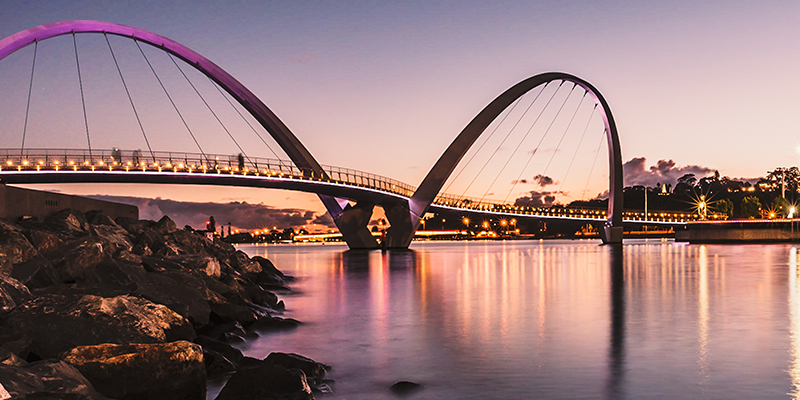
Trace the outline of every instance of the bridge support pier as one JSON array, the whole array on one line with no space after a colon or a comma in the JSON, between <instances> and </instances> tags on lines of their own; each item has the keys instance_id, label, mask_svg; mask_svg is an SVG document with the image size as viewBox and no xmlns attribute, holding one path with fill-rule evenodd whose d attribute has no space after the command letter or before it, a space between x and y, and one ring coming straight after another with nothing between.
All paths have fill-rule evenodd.
<instances>
[{"instance_id":1,"label":"bridge support pier","mask_svg":"<svg viewBox=\"0 0 800 400\"><path fill-rule=\"evenodd\" d=\"M384 211L390 223L390 227L385 236L386 248L401 249L407 249L409 246L415 234L415 227L411 217L410 209L407 205L395 203L390 205L383 205Z\"/></svg>"},{"instance_id":2,"label":"bridge support pier","mask_svg":"<svg viewBox=\"0 0 800 400\"><path fill-rule=\"evenodd\" d=\"M598 231L602 240L603 244L621 244L623 237L623 228L620 222L619 226L615 226L611 221L606 221L603 225Z\"/></svg>"},{"instance_id":3,"label":"bridge support pier","mask_svg":"<svg viewBox=\"0 0 800 400\"><path fill-rule=\"evenodd\" d=\"M344 209L334 220L344 240L350 249L375 249L379 248L379 244L366 227L373 212L374 204L368 202L360 201L355 206L347 205Z\"/></svg>"}]
</instances>

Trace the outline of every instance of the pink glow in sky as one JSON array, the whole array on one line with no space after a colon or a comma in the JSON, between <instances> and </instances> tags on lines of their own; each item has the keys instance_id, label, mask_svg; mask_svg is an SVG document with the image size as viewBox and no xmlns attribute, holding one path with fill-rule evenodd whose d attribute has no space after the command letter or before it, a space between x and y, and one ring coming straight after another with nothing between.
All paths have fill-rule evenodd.
<instances>
[{"instance_id":1,"label":"pink glow in sky","mask_svg":"<svg viewBox=\"0 0 800 400\"><path fill-rule=\"evenodd\" d=\"M167 36L193 49L220 65L261 98L294 132L321 163L368 171L417 185L459 131L492 99L516 82L538 73L555 70L575 74L594 84L607 99L618 123L624 160L644 156L651 165L662 159L673 159L679 165L700 165L733 177L758 177L774 167L796 165L800 133L796 95L800 82L793 77L800 68L800 57L795 50L800 33L800 3L773 1L640 2L632 1L567 2L553 1L461 2L303 2L235 1L201 4L190 1L56 1L38 2L6 0L0 13L0 38L43 23L75 19L94 19L134 26ZM91 186L59 188L63 191L207 201L243 200L322 209L314 195L247 189L206 189L170 187ZM23 96L10 95L0 100L3 109L24 109L30 54L24 54L9 69L23 74ZM0 147L18 147L20 121L0 118ZM54 131L60 113L40 117L40 132ZM95 113L99 125L117 123L117 117ZM43 133L39 145L57 142L60 138ZM64 106L63 112L81 111L79 101ZM206 147L235 151L210 139ZM74 80L74 70L63 70L63 81ZM98 140L99 147L119 142ZM166 125L163 129L170 132L182 127ZM98 84L93 90L112 90ZM153 103L154 113L163 107Z\"/></svg>"}]
</instances>

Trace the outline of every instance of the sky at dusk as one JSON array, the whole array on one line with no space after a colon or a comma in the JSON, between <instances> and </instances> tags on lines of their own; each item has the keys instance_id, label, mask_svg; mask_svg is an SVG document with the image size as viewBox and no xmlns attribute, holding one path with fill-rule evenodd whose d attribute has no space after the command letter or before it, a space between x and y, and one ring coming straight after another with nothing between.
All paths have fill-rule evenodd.
<instances>
[{"instance_id":1,"label":"sky at dusk","mask_svg":"<svg viewBox=\"0 0 800 400\"><path fill-rule=\"evenodd\" d=\"M703 2L577 1L302 2L244 1L210 2L180 1L4 1L0 3L0 38L44 23L76 19L92 19L134 26L174 39L217 63L250 89L287 124L320 163L341 166L387 176L416 186L462 128L495 97L519 81L541 72L558 71L574 74L592 83L607 99L618 125L627 183L673 180L680 171L719 171L723 176L751 178L765 175L772 167L797 165L800 127L795 96L800 82L792 78L800 68L800 57L795 49L800 33L800 3L789 1L707 1ZM173 199L181 201L262 203L280 209L324 210L314 195L273 190L119 185L56 186L64 192ZM25 49L0 62L0 82L6 89L0 104L8 113L0 118L1 148L19 147L20 113L24 113L32 49ZM54 85L32 100L36 110L52 107L31 126L31 146L73 147L60 142L69 136L55 133L62 113L80 113L80 101L62 101L61 96L73 98L78 88ZM71 37L42 46L40 71L51 71L58 82L75 82ZM86 73L104 70L116 73L107 57L92 48L99 40L78 38ZM87 102L94 127L122 125L123 118L101 110L113 102L126 106L123 91L104 104ZM173 121L162 125L163 146L173 150L194 151L171 133L182 128ZM570 181L556 175L552 189L579 193L587 180L571 170ZM131 119L117 139L94 139L99 147L120 146L140 134ZM234 154L239 151L210 134L204 137L207 149ZM87 95L111 90L109 80L86 80ZM594 195L602 191L605 155L601 155L597 176L589 191ZM586 172L591 153L579 157L575 171ZM146 103L155 115L167 108L154 101ZM126 50L121 40L113 42L124 59ZM265 148L254 155L273 157ZM132 80L138 74L130 63L129 72ZM74 129L79 138L83 126Z\"/></svg>"}]
</instances>

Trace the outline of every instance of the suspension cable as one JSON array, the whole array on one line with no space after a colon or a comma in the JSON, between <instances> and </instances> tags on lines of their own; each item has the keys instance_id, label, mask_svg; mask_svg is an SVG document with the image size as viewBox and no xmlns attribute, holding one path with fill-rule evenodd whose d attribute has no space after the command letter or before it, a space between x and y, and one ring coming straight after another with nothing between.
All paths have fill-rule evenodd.
<instances>
[{"instance_id":1,"label":"suspension cable","mask_svg":"<svg viewBox=\"0 0 800 400\"><path fill-rule=\"evenodd\" d=\"M577 146L576 145L576 150L571 160L567 170L565 176L559 189L559 192L562 192L564 184L573 164L576 157L581 144L584 138L590 124L596 112L594 112L597 108L597 103L596 103L590 114L590 117L587 123L580 139Z\"/></svg>"},{"instance_id":2,"label":"suspension cable","mask_svg":"<svg viewBox=\"0 0 800 400\"><path fill-rule=\"evenodd\" d=\"M449 183L442 192L446 192L453 184L484 146L488 142L505 120L513 111L519 103L521 99L520 96L513 104L510 109L507 110L502 118L492 131L481 144L475 152L473 152L470 158L463 166L456 175L456 176L451 179L448 179ZM463 192L461 196L463 198Z\"/></svg>"},{"instance_id":3,"label":"suspension cable","mask_svg":"<svg viewBox=\"0 0 800 400\"><path fill-rule=\"evenodd\" d=\"M210 159L206 155L195 136L182 115L179 110L163 83L157 74L152 65L139 44L137 40L133 38L134 42L137 46L154 75L162 88L164 90L165 94L173 106L176 112L181 120L200 151L204 159L210 164Z\"/></svg>"},{"instance_id":4,"label":"suspension cable","mask_svg":"<svg viewBox=\"0 0 800 400\"><path fill-rule=\"evenodd\" d=\"M155 156L145 132L144 128L133 101L131 94L129 90L114 52L107 35L104 31L104 36L120 77L125 90L143 136L154 163L156 162Z\"/></svg>"},{"instance_id":5,"label":"suspension cable","mask_svg":"<svg viewBox=\"0 0 800 400\"><path fill-rule=\"evenodd\" d=\"M587 182L585 186L584 190L582 194L582 199L586 198L585 197L585 194L588 188L588 185L592 176L594 167L595 167L596 161L601 149L603 141L602 139L606 136L607 136L607 129L604 129L604 135L602 136L596 152L594 160L591 167L589 177L587 178Z\"/></svg>"},{"instance_id":6,"label":"suspension cable","mask_svg":"<svg viewBox=\"0 0 800 400\"><path fill-rule=\"evenodd\" d=\"M32 66L31 70L31 74L29 86L29 91L27 101L26 111L24 124L23 131L21 147L21 151L20 155L22 156L24 153L25 140L26 136L27 128L30 106L34 76L34 75L38 45L38 38L35 42Z\"/></svg>"},{"instance_id":7,"label":"suspension cable","mask_svg":"<svg viewBox=\"0 0 800 400\"><path fill-rule=\"evenodd\" d=\"M248 161L252 165L256 165L249 157L236 140L228 129L220 119L204 98L197 89L179 65L172 56L172 55L168 53L169 58L181 73L212 114L222 127L243 155Z\"/></svg>"},{"instance_id":8,"label":"suspension cable","mask_svg":"<svg viewBox=\"0 0 800 400\"><path fill-rule=\"evenodd\" d=\"M550 158L541 176L546 176L546 173L560 147L560 146L576 116L578 111L579 111L580 107L588 92L585 91L583 96L565 129L564 132ZM539 181L539 186L542 187L541 182L541 178ZM574 85L573 89L578 85Z\"/></svg>"},{"instance_id":9,"label":"suspension cable","mask_svg":"<svg viewBox=\"0 0 800 400\"><path fill-rule=\"evenodd\" d=\"M78 54L77 44L76 37L74 30L72 33L75 52L75 56L80 89L84 120L87 138L87 141L90 159L92 158L92 150L90 140L86 107L83 88Z\"/></svg>"},{"instance_id":10,"label":"suspension cable","mask_svg":"<svg viewBox=\"0 0 800 400\"><path fill-rule=\"evenodd\" d=\"M512 186L505 198L503 202L506 202L524 173L530 163L548 134L559 114L569 96L568 95L558 112L546 130L544 134L533 150L530 156L521 170L517 178L512 182ZM548 101L540 112L536 119L531 125L526 135L531 131L554 98L560 88L566 81L562 80L557 89L553 93Z\"/></svg>"},{"instance_id":11,"label":"suspension cable","mask_svg":"<svg viewBox=\"0 0 800 400\"><path fill-rule=\"evenodd\" d=\"M275 157L278 161L280 166L285 166L284 162L253 126L245 117L235 105L231 101L214 81L209 77L208 79L221 95L231 106L256 135L264 144L270 151Z\"/></svg>"},{"instance_id":12,"label":"suspension cable","mask_svg":"<svg viewBox=\"0 0 800 400\"><path fill-rule=\"evenodd\" d=\"M510 161L519 149L524 140L525 140L530 132L530 128L519 142L500 170L496 175L492 182L487 189L481 199L481 201L485 198L499 177L508 165ZM511 129L506 137L503 141L504 142L522 120L532 106L540 96L544 90L547 85L543 85L542 87L533 100L522 115ZM495 151L495 154L499 149L503 143L502 142Z\"/></svg>"}]
</instances>

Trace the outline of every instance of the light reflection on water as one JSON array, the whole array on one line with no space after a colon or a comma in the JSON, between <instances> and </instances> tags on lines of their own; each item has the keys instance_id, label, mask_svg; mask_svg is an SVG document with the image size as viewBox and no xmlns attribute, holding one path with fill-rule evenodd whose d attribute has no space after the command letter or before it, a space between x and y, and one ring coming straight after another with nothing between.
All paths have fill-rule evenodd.
<instances>
[{"instance_id":1,"label":"light reflection on water","mask_svg":"<svg viewBox=\"0 0 800 400\"><path fill-rule=\"evenodd\" d=\"M287 316L306 322L298 330L267 335L249 344L245 354L262 359L272 351L295 352L335 366L330 374L337 399L392 399L388 387L398 380L421 382L425 388L412 398L487 399L524 398L676 398L688 399L800 397L800 289L796 251L791 245L702 246L660 241L633 241L623 247L599 246L595 241L514 241L490 242L415 243L410 252L351 252L341 245L240 246L243 251L271 259L279 269L300 279L293 286L300 293L286 296Z\"/></svg>"}]
</instances>

